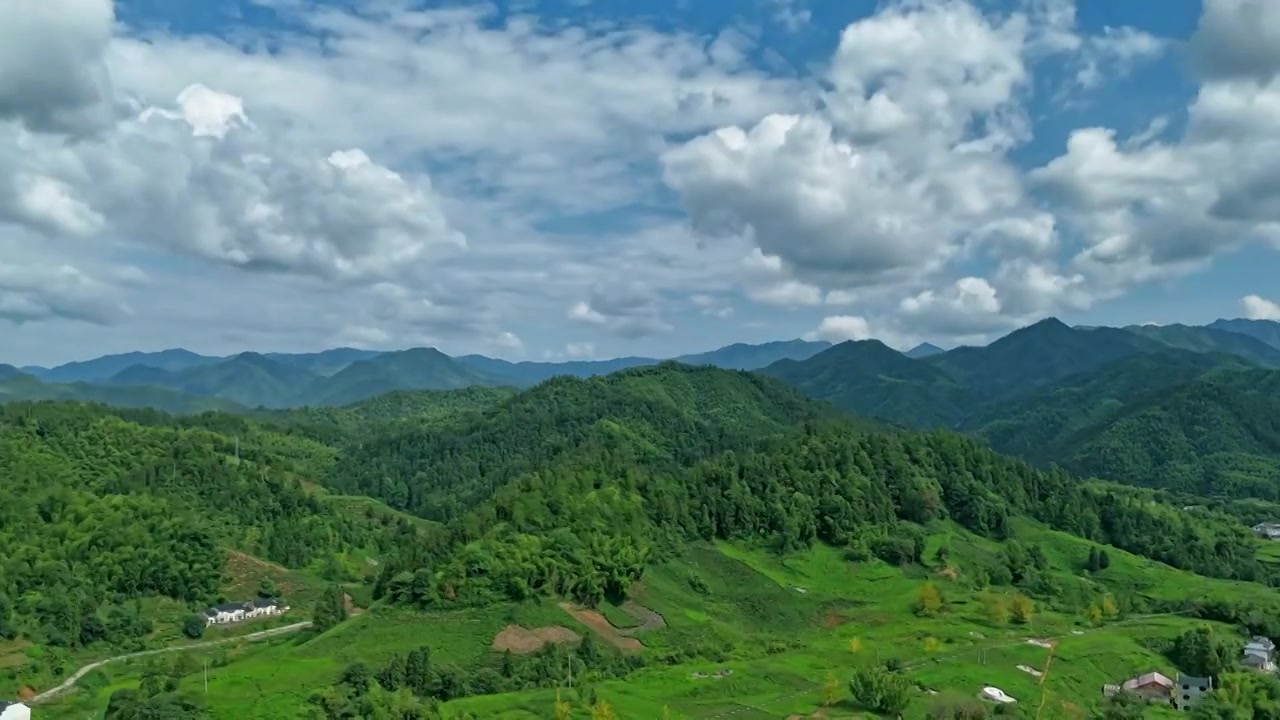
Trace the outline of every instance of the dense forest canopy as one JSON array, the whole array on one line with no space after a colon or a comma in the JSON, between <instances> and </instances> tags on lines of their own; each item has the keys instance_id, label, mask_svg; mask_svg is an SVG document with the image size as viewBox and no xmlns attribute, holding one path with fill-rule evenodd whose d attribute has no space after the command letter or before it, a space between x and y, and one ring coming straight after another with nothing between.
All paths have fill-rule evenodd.
<instances>
[{"instance_id":1,"label":"dense forest canopy","mask_svg":"<svg viewBox=\"0 0 1280 720\"><path fill-rule=\"evenodd\" d=\"M754 375L668 364L588 380L556 379L490 410L454 423L397 433L341 452L327 481L345 492L371 494L397 507L448 523L457 546L445 561L427 570L416 556L391 562L383 567L379 592L418 603L485 602L543 592L567 594L589 602L620 593L643 572L646 561L690 540L730 539L767 542L779 549L793 549L816 542L909 558L913 526L946 517L977 533L1003 539L1013 515L1034 517L1060 529L1204 574L1247 579L1266 579L1246 528L1226 521L1206 521L1117 486L1082 483L1059 470L1043 471L993 452L977 440L946 432L918 434L834 418L825 406L803 400L784 387Z\"/></svg>"},{"instance_id":2,"label":"dense forest canopy","mask_svg":"<svg viewBox=\"0 0 1280 720\"><path fill-rule=\"evenodd\" d=\"M196 605L217 599L225 548L237 548L291 567L300 567L347 549L359 547L387 551L403 542L402 534L418 532L411 524L388 515L343 513L314 497L270 454L271 446L236 448L236 439L152 411L126 411L64 403L0 405L0 591L0 634L12 636L22 632L54 645L74 646L141 632L128 601L157 594Z\"/></svg>"}]
</instances>

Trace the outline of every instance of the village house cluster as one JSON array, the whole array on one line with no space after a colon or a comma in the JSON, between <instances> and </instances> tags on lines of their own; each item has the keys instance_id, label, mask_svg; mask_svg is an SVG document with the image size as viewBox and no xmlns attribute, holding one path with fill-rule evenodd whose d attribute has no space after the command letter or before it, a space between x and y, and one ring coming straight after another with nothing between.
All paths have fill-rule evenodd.
<instances>
[{"instance_id":1,"label":"village house cluster","mask_svg":"<svg viewBox=\"0 0 1280 720\"><path fill-rule=\"evenodd\" d=\"M226 624L239 622L250 619L267 616L280 615L290 609L279 600L267 598L258 598L251 601L225 603L210 607L204 611L206 627L218 624Z\"/></svg>"},{"instance_id":2,"label":"village house cluster","mask_svg":"<svg viewBox=\"0 0 1280 720\"><path fill-rule=\"evenodd\" d=\"M1178 675L1173 680L1158 672L1151 672L1126 681L1119 685L1104 685L1103 694L1109 696L1122 692L1128 692L1148 702L1167 703L1182 711L1190 711L1205 695L1213 690L1213 678ZM1261 672L1274 672L1276 668L1275 656L1276 644L1266 637L1255 636L1244 645L1240 664L1246 668Z\"/></svg>"}]
</instances>

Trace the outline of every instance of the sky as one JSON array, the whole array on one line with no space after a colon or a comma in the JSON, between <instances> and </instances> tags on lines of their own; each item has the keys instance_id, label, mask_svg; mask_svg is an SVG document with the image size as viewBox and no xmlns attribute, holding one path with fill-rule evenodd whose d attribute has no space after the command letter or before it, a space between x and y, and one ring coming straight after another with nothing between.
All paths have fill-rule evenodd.
<instances>
[{"instance_id":1,"label":"sky","mask_svg":"<svg viewBox=\"0 0 1280 720\"><path fill-rule=\"evenodd\" d=\"M0 362L47 365L114 352L182 347L202 353L434 346L446 351L533 360L682 354L729 344L801 337L835 341L876 337L896 347L982 343L1049 315L1077 324L1204 323L1219 317L1280 317L1280 3L1273 0L636 0L503 0L487 3L392 0L207 0L11 0L0 33Z\"/></svg>"}]
</instances>

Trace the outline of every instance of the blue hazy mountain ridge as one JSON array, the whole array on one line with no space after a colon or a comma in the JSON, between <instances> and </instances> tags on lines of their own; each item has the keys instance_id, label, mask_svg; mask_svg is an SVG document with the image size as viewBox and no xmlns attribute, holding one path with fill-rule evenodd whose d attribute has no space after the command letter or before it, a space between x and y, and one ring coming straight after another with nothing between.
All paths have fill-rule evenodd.
<instances>
[{"instance_id":1,"label":"blue hazy mountain ridge","mask_svg":"<svg viewBox=\"0 0 1280 720\"><path fill-rule=\"evenodd\" d=\"M71 362L51 368L28 366L21 368L23 372L49 382L61 383L84 382L104 382L120 376L123 371L135 367L146 367L169 372L179 372L194 368L217 364L230 359L235 356L213 356L203 355L179 348L154 352L134 352L106 355L88 360ZM321 375L332 375L354 362L379 356L380 351L342 347L311 353L263 353L265 357L283 364L308 370Z\"/></svg>"},{"instance_id":2,"label":"blue hazy mountain ridge","mask_svg":"<svg viewBox=\"0 0 1280 720\"><path fill-rule=\"evenodd\" d=\"M1272 320L1250 319L1219 319L1206 326L1212 329L1227 331L1249 336L1268 344L1273 347L1280 349L1280 322Z\"/></svg>"},{"instance_id":3,"label":"blue hazy mountain ridge","mask_svg":"<svg viewBox=\"0 0 1280 720\"><path fill-rule=\"evenodd\" d=\"M1012 412L1021 400L1069 380L1074 383L1123 359L1142 354L1155 354L1154 366L1144 367L1143 372L1159 372L1160 353L1177 349L1262 367L1278 367L1268 362L1269 352L1250 338L1215 329L1185 327L1167 332L1099 327L1074 329L1053 317L1015 331L985 346L958 348L920 358L911 358L874 341L843 343L802 361L780 362L761 370L847 411L912 427L959 427L977 417L988 417L986 408L1003 405ZM1172 358L1176 369L1185 363L1185 355Z\"/></svg>"},{"instance_id":4,"label":"blue hazy mountain ridge","mask_svg":"<svg viewBox=\"0 0 1280 720\"><path fill-rule=\"evenodd\" d=\"M1014 331L986 346L943 349L926 342L903 354L877 341L831 343L803 340L729 345L715 350L673 358L681 363L763 372L848 411L914 427L959 427L1002 403L1009 407L1043 390L1134 355L1176 349L1203 354L1225 354L1261 368L1280 368L1280 351L1259 338L1273 333L1280 338L1280 323L1268 321L1219 321L1209 326L1070 327L1053 317ZM143 404L144 387L188 396L214 398L227 407L282 407L344 405L392 391L445 390L473 386L530 387L558 374L585 377L661 362L654 358L641 357L553 362L515 362L479 355L452 357L431 347L387 352L336 347L316 353L246 353L220 358L179 349L109 355L33 373L7 366L0 370L0 382L7 383L5 399L88 399L131 406ZM208 405L163 395L165 408L200 408ZM1251 331L1247 335L1222 328L1234 323ZM99 380L56 380L88 377Z\"/></svg>"},{"instance_id":5,"label":"blue hazy mountain ridge","mask_svg":"<svg viewBox=\"0 0 1280 720\"><path fill-rule=\"evenodd\" d=\"M907 351L903 354L910 358L917 359L921 359L946 352L943 348L928 342L923 342Z\"/></svg>"},{"instance_id":6,"label":"blue hazy mountain ridge","mask_svg":"<svg viewBox=\"0 0 1280 720\"><path fill-rule=\"evenodd\" d=\"M1263 367L1280 368L1280 346L1273 346L1253 335L1225 329L1220 326L1190 326L1181 324L1163 325L1151 325L1129 326L1122 329L1162 342L1168 346L1198 352L1227 352L1241 357ZM1268 321L1249 321L1266 323Z\"/></svg>"},{"instance_id":7,"label":"blue hazy mountain ridge","mask_svg":"<svg viewBox=\"0 0 1280 720\"><path fill-rule=\"evenodd\" d=\"M220 362L222 358L202 355L180 348L154 352L132 352L102 356L90 360L71 362L48 369L40 368L27 368L28 373L48 382L61 383L88 382L92 383L106 381L128 368L137 365L143 365L167 371L179 371Z\"/></svg>"},{"instance_id":8,"label":"blue hazy mountain ridge","mask_svg":"<svg viewBox=\"0 0 1280 720\"><path fill-rule=\"evenodd\" d=\"M482 372L501 378L518 387L528 387L558 375L585 377L606 374L629 368L658 364L664 359L634 356L603 360L576 360L557 362L510 362L479 355L468 355L457 358L461 362ZM783 359L805 359L831 346L830 342L795 339L786 341L776 341L759 344L736 343L707 352L679 356L671 359L688 365L710 365L724 369L757 370Z\"/></svg>"}]
</instances>

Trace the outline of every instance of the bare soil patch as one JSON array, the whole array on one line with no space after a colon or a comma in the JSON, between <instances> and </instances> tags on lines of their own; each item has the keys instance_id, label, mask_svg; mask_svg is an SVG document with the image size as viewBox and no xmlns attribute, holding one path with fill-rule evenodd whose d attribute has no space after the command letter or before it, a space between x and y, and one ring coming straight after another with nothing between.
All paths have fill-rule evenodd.
<instances>
[{"instance_id":1,"label":"bare soil patch","mask_svg":"<svg viewBox=\"0 0 1280 720\"><path fill-rule=\"evenodd\" d=\"M495 636L491 647L496 651L509 651L519 655L535 652L548 644L561 644L577 642L582 638L570 629L560 626L548 626L530 629L517 625L508 625Z\"/></svg>"},{"instance_id":2,"label":"bare soil patch","mask_svg":"<svg viewBox=\"0 0 1280 720\"><path fill-rule=\"evenodd\" d=\"M565 602L560 602L559 607L605 640L622 650L639 650L644 647L642 643L634 638L622 635L604 616L597 611Z\"/></svg>"},{"instance_id":3,"label":"bare soil patch","mask_svg":"<svg viewBox=\"0 0 1280 720\"><path fill-rule=\"evenodd\" d=\"M265 570L271 570L283 573L289 573L288 569L279 564L272 562L235 550L228 550L227 565L231 567L234 562L237 567L256 568L259 573Z\"/></svg>"},{"instance_id":4,"label":"bare soil patch","mask_svg":"<svg viewBox=\"0 0 1280 720\"><path fill-rule=\"evenodd\" d=\"M354 617L363 614L366 610L355 605L353 599L349 593L343 593L343 602L346 613L349 617Z\"/></svg>"},{"instance_id":5,"label":"bare soil patch","mask_svg":"<svg viewBox=\"0 0 1280 720\"><path fill-rule=\"evenodd\" d=\"M836 612L828 612L821 618L820 623L823 628L833 628L838 627L848 622L848 618Z\"/></svg>"}]
</instances>

